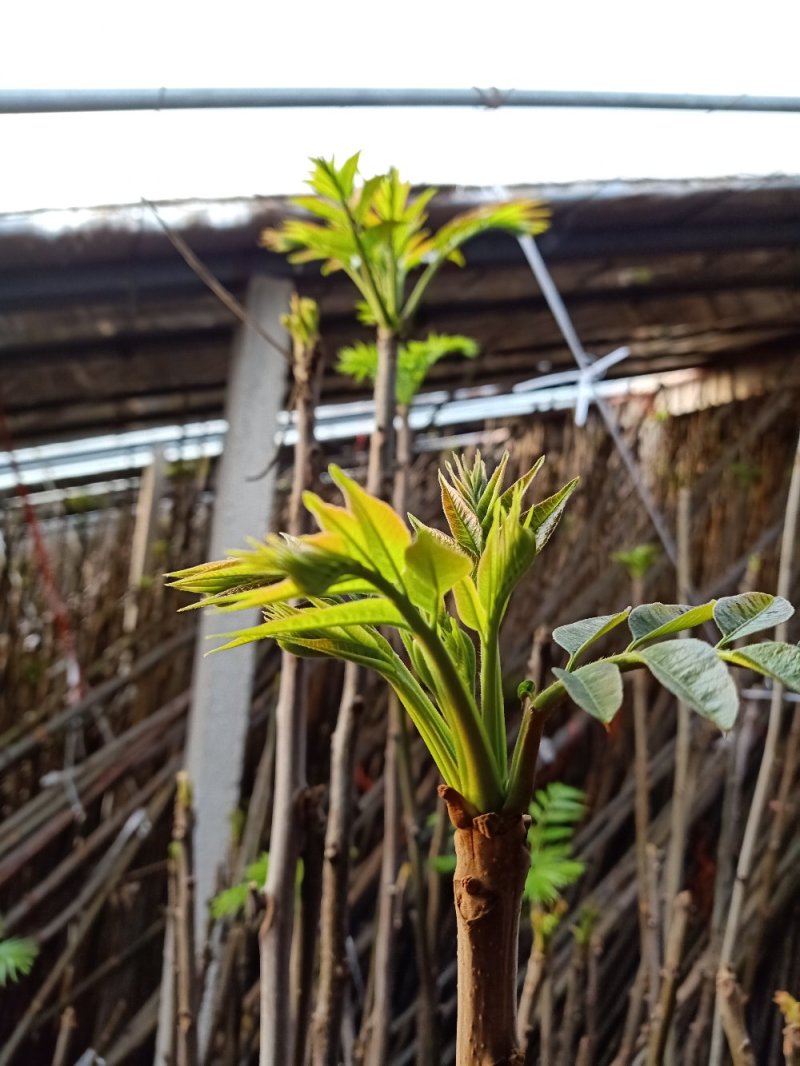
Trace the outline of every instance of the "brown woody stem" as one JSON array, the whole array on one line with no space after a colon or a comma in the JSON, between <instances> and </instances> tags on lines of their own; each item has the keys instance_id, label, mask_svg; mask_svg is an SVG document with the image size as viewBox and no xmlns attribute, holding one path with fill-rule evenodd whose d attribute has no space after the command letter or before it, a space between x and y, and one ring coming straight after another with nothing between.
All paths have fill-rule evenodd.
<instances>
[{"instance_id":1,"label":"brown woody stem","mask_svg":"<svg viewBox=\"0 0 800 1066\"><path fill-rule=\"evenodd\" d=\"M452 789L441 785L440 793L446 801L455 829L456 867L454 881L458 952L458 1010L456 1053L456 1066L521 1066L522 1059L516 1044L517 965L519 915L524 885L530 861L526 840L527 820L521 815L482 814L470 818L462 797Z\"/></svg>"}]
</instances>

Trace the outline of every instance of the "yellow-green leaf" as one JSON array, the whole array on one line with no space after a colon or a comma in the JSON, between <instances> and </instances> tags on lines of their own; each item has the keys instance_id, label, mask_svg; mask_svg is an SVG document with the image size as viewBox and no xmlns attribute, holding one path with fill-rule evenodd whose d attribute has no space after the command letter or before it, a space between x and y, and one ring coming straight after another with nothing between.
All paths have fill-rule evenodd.
<instances>
[{"instance_id":1,"label":"yellow-green leaf","mask_svg":"<svg viewBox=\"0 0 800 1066\"><path fill-rule=\"evenodd\" d=\"M575 478L550 497L531 508L525 516L525 525L534 532L538 552L543 549L559 522L567 501L579 483L579 478Z\"/></svg>"},{"instance_id":2,"label":"yellow-green leaf","mask_svg":"<svg viewBox=\"0 0 800 1066\"><path fill-rule=\"evenodd\" d=\"M414 603L430 613L435 613L440 609L441 601L454 585L471 572L473 565L472 559L443 534L421 523L414 521L415 533L412 543L406 548L403 581L410 597Z\"/></svg>"},{"instance_id":3,"label":"yellow-green leaf","mask_svg":"<svg viewBox=\"0 0 800 1066\"><path fill-rule=\"evenodd\" d=\"M767 641L745 646L727 654L726 658L740 666L752 669L760 673L771 677L793 691L800 692L800 646L773 641Z\"/></svg>"},{"instance_id":4,"label":"yellow-green leaf","mask_svg":"<svg viewBox=\"0 0 800 1066\"><path fill-rule=\"evenodd\" d=\"M458 613L461 620L466 626L482 634L485 632L487 620L485 611L480 601L477 589L471 576L466 576L453 586L453 593Z\"/></svg>"},{"instance_id":5,"label":"yellow-green leaf","mask_svg":"<svg viewBox=\"0 0 800 1066\"><path fill-rule=\"evenodd\" d=\"M273 619L260 625L229 634L234 638L217 650L221 650L263 639L306 634L321 634L333 628L370 625L390 625L403 628L407 625L397 608L386 599L375 597L326 606L305 608Z\"/></svg>"},{"instance_id":6,"label":"yellow-green leaf","mask_svg":"<svg viewBox=\"0 0 800 1066\"><path fill-rule=\"evenodd\" d=\"M480 520L459 491L448 483L440 472L439 476L442 504L445 516L452 533L457 542L466 550L476 556L480 556L483 545L483 533Z\"/></svg>"},{"instance_id":7,"label":"yellow-green leaf","mask_svg":"<svg viewBox=\"0 0 800 1066\"><path fill-rule=\"evenodd\" d=\"M382 573L388 580L402 588L402 574L405 564L405 551L411 540L409 529L396 512L385 502L369 494L335 465L330 465L329 474L345 496L350 510L357 521L370 556L372 568Z\"/></svg>"}]
</instances>

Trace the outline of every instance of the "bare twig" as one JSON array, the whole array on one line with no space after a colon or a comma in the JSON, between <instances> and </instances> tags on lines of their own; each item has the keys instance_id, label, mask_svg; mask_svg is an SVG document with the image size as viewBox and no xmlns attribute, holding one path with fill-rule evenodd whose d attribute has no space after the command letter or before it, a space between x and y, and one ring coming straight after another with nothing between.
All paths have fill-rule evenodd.
<instances>
[{"instance_id":1,"label":"bare twig","mask_svg":"<svg viewBox=\"0 0 800 1066\"><path fill-rule=\"evenodd\" d=\"M191 787L185 771L177 774L172 844L170 848L169 866L171 907L175 948L175 980L176 1066L198 1066L197 1029L198 994L195 964L192 839L193 827Z\"/></svg>"},{"instance_id":2,"label":"bare twig","mask_svg":"<svg viewBox=\"0 0 800 1066\"><path fill-rule=\"evenodd\" d=\"M661 1066L666 1048L676 1000L678 971L683 957L683 948L692 896L687 892L681 892L675 900L672 919L669 926L669 938L666 946L664 972L659 1000L651 1025L646 1062L648 1066Z\"/></svg>"},{"instance_id":3,"label":"bare twig","mask_svg":"<svg viewBox=\"0 0 800 1066\"><path fill-rule=\"evenodd\" d=\"M782 722L783 688L775 681L765 745L738 863L728 916L722 943L720 959L723 968L731 966L734 947L738 939L743 904L751 872L762 819L771 787L777 747ZM787 501L781 550L777 591L779 595L786 597L790 595L793 560L797 537L798 513L800 509L800 436L798 436ZM709 1066L719 1066L722 1052L719 1009L715 1017ZM776 639L785 641L786 623L776 627Z\"/></svg>"},{"instance_id":4,"label":"bare twig","mask_svg":"<svg viewBox=\"0 0 800 1066\"><path fill-rule=\"evenodd\" d=\"M635 787L635 833L641 958L644 964L647 997L650 1015L655 1009L658 993L659 953L658 930L651 907L652 894L649 889L650 884L648 851L649 811L647 689L647 678L644 671L637 671L633 679L633 705L635 752L634 763ZM632 593L634 603L643 603L643 584L641 578L634 577Z\"/></svg>"},{"instance_id":5,"label":"bare twig","mask_svg":"<svg viewBox=\"0 0 800 1066\"><path fill-rule=\"evenodd\" d=\"M727 1040L734 1066L756 1066L756 1060L746 1026L742 994L732 971L726 967L722 967L717 974L717 1000L724 1033Z\"/></svg>"},{"instance_id":6,"label":"bare twig","mask_svg":"<svg viewBox=\"0 0 800 1066\"><path fill-rule=\"evenodd\" d=\"M241 322L250 328L288 361L292 358L291 351L283 344L270 335L257 320L250 315L241 303L198 258L182 237L178 234L166 223L154 203L142 197L142 203L148 207L171 243L189 267L231 313Z\"/></svg>"},{"instance_id":7,"label":"bare twig","mask_svg":"<svg viewBox=\"0 0 800 1066\"><path fill-rule=\"evenodd\" d=\"M62 1013L56 1045L51 1066L66 1066L67 1056L69 1051L69 1047L76 1024L76 1015L73 1006L67 1006Z\"/></svg>"},{"instance_id":8,"label":"bare twig","mask_svg":"<svg viewBox=\"0 0 800 1066\"><path fill-rule=\"evenodd\" d=\"M672 816L670 837L665 865L663 897L665 901L673 901L678 893L682 883L689 808L691 804L689 768L691 739L690 709L682 701L678 701L676 745L676 758L672 800ZM691 496L689 488L683 487L679 490L678 502L677 543L678 557L677 580L678 603L687 603L691 581L690 558L690 510ZM680 911L671 911L668 905L664 910L664 944L669 936L669 924L673 916L679 917ZM686 630L681 636L688 637Z\"/></svg>"},{"instance_id":9,"label":"bare twig","mask_svg":"<svg viewBox=\"0 0 800 1066\"><path fill-rule=\"evenodd\" d=\"M623 1029L622 1039L618 1053L613 1062L613 1066L628 1066L634 1053L640 1028L647 981L647 975L643 959L639 965L634 981L629 991L629 1001Z\"/></svg>"},{"instance_id":10,"label":"bare twig","mask_svg":"<svg viewBox=\"0 0 800 1066\"><path fill-rule=\"evenodd\" d=\"M261 961L260 1066L285 1066L293 1061L295 1037L291 1014L292 999L291 960L295 910L296 874L304 828L304 808L302 797L306 784L307 665L288 652L282 655L280 686L276 711L276 739L275 788L270 844L270 861L265 888L266 912L259 936ZM299 299L293 296L292 313L288 317L293 340L292 369L294 380L298 438L295 447L292 489L289 508L289 532L296 537L304 531L306 518L302 506L303 491L311 487L313 474L314 414L318 391L321 362L316 333L309 335L302 325Z\"/></svg>"},{"instance_id":11,"label":"bare twig","mask_svg":"<svg viewBox=\"0 0 800 1066\"><path fill-rule=\"evenodd\" d=\"M320 941L320 967L316 1008L312 1020L312 1066L337 1066L344 991L348 973L346 946L347 924L347 896L352 810L353 771L358 720L363 701L358 693L358 669L348 664L335 731L332 740L330 802L325 840Z\"/></svg>"}]
</instances>

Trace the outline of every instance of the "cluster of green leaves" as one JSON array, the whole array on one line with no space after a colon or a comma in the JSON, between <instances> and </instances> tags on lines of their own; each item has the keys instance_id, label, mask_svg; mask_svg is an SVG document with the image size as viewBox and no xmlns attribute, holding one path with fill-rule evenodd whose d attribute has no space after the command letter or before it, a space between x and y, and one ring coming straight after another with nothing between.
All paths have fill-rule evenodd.
<instances>
[{"instance_id":1,"label":"cluster of green leaves","mask_svg":"<svg viewBox=\"0 0 800 1066\"><path fill-rule=\"evenodd\" d=\"M331 656L371 668L388 681L408 711L446 781L477 811L500 810L509 778L498 642L499 631L512 591L547 542L575 485L574 481L543 502L525 507L524 499L542 461L507 489L503 486L507 455L490 477L479 455L470 467L458 459L441 480L443 506L451 532L449 536L409 516L414 534L389 505L371 496L334 465L329 473L344 495L347 507L330 505L311 492L303 497L321 532L298 538L272 536L229 559L172 574L175 587L204 595L198 606L213 605L222 611L260 606L267 620L261 625L232 634L225 648L269 637L294 654ZM380 631L381 626L396 628L405 646L407 661L401 658Z\"/></svg>"},{"instance_id":2,"label":"cluster of green leaves","mask_svg":"<svg viewBox=\"0 0 800 1066\"><path fill-rule=\"evenodd\" d=\"M23 976L29 974L39 953L39 948L35 941L28 938L9 938L0 941L0 987L6 987L9 982L16 982Z\"/></svg>"},{"instance_id":3,"label":"cluster of green leaves","mask_svg":"<svg viewBox=\"0 0 800 1066\"><path fill-rule=\"evenodd\" d=\"M796 691L800 690L800 647L770 640L734 648L732 644L787 620L795 611L784 598L758 592L751 592L694 606L658 603L646 604L611 615L594 617L555 629L553 639L570 654L565 669L553 669L559 682L549 690L556 696L560 684L575 703L605 724L609 724L621 706L623 696L621 671L645 666L659 682L690 707L725 731L733 726L738 710L737 691L726 666L733 665L758 672ZM577 665L590 646L626 621L633 638L623 652L582 666ZM715 646L693 637L677 641L668 638L713 621L722 636ZM546 703L545 692L536 698Z\"/></svg>"},{"instance_id":4,"label":"cluster of green leaves","mask_svg":"<svg viewBox=\"0 0 800 1066\"><path fill-rule=\"evenodd\" d=\"M540 503L527 505L524 500L543 460L508 488L504 488L507 454L490 476L479 454L471 465L457 458L440 477L443 511L451 532L449 536L409 516L414 535L389 505L370 495L334 465L329 473L345 498L346 508L329 504L312 492L303 498L321 532L297 538L273 535L228 559L172 574L174 587L203 595L197 606L213 606L222 611L259 607L265 612L265 623L230 635L226 648L269 637L297 656L330 656L370 668L385 678L409 713L446 782L463 796L470 811L525 811L531 799L535 750L530 743L548 710L566 697L605 724L609 723L622 704L622 671L644 666L675 695L723 729L731 728L737 711L737 694L726 666L737 665L771 677L800 691L800 647L769 641L731 649L732 643L784 620L794 612L788 601L759 592L729 597L698 606L651 604L559 627L552 636L570 657L551 685L537 693L527 686L522 728L509 764L498 634L512 593L554 532L577 478ZM581 661L591 645L626 622L633 638L623 651L584 665ZM722 635L715 648L695 638L673 641L674 634L714 620ZM396 629L407 653L401 659L379 627Z\"/></svg>"},{"instance_id":5,"label":"cluster of green leaves","mask_svg":"<svg viewBox=\"0 0 800 1066\"><path fill-rule=\"evenodd\" d=\"M304 350L313 350L319 339L319 309L316 301L310 298L300 296L295 292L290 297L290 312L281 316L281 324L295 342L300 344Z\"/></svg>"},{"instance_id":6,"label":"cluster of green leaves","mask_svg":"<svg viewBox=\"0 0 800 1066\"><path fill-rule=\"evenodd\" d=\"M586 795L582 790L559 782L552 782L546 788L537 790L529 811L532 821L528 836L531 853L531 867L526 880L524 896L531 904L553 906L561 896L562 891L581 877L585 869L585 864L573 856L572 841L576 824L584 817Z\"/></svg>"},{"instance_id":7,"label":"cluster of green leaves","mask_svg":"<svg viewBox=\"0 0 800 1066\"><path fill-rule=\"evenodd\" d=\"M479 352L478 344L472 339L459 335L429 334L425 340L411 340L399 344L396 383L396 400L398 405L408 407L417 393L432 366L446 356L454 354L473 359ZM352 377L359 383L366 381L375 382L378 365L378 349L375 343L358 342L353 345L340 349L338 354L337 371Z\"/></svg>"},{"instance_id":8,"label":"cluster of green leaves","mask_svg":"<svg viewBox=\"0 0 800 1066\"><path fill-rule=\"evenodd\" d=\"M217 894L211 901L211 912L213 918L237 917L244 909L252 890L261 891L266 883L269 866L269 855L264 851L257 860L246 867L244 879ZM296 890L298 894L302 885L303 875L303 862L298 860L296 875Z\"/></svg>"},{"instance_id":9,"label":"cluster of green leaves","mask_svg":"<svg viewBox=\"0 0 800 1066\"><path fill-rule=\"evenodd\" d=\"M261 889L265 884L268 871L268 854L263 852L258 859L245 868L245 876L242 881L223 890L211 899L211 913L213 918L236 917L243 911L247 902L252 886Z\"/></svg>"},{"instance_id":10,"label":"cluster of green leaves","mask_svg":"<svg viewBox=\"0 0 800 1066\"><path fill-rule=\"evenodd\" d=\"M315 159L308 184L315 195L299 197L292 202L314 217L312 221L297 218L286 220L280 228L264 230L261 240L266 247L289 255L291 263L321 261L323 275L342 270L363 296L359 311L362 321L399 333L412 318L428 285L445 262L463 264L462 245L488 229L504 230L516 236L543 231L547 225L547 211L537 202L526 200L479 207L456 216L433 234L427 227L427 207L437 190L431 188L412 198L410 185L401 181L395 169L357 184L359 154L354 154L340 168L333 160ZM417 273L413 286L408 282Z\"/></svg>"}]
</instances>

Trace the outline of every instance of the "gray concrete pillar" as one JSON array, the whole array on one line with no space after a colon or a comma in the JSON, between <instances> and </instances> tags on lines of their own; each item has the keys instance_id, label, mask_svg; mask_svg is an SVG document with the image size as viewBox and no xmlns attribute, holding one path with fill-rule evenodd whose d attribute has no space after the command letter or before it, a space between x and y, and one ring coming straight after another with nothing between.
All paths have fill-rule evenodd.
<instances>
[{"instance_id":1,"label":"gray concrete pillar","mask_svg":"<svg viewBox=\"0 0 800 1066\"><path fill-rule=\"evenodd\" d=\"M195 851L196 877L196 942L199 948L205 937L208 901L215 892L219 868L226 862L231 836L231 816L237 806L257 646L250 644L219 655L206 656L215 643L207 639L217 633L255 625L261 620L257 611L225 616L204 612L200 621L193 673L193 689L185 764L193 789L196 828ZM227 436L217 475L217 485L208 558L222 558L228 550L245 546L247 536L262 537L269 528L276 468L257 481L251 480L264 470L273 456L278 422L287 379L286 359L249 326L243 326L236 338L226 397ZM284 338L279 317L288 310L292 285L288 280L257 277L251 280L246 303L248 313L271 337Z\"/></svg>"},{"instance_id":2,"label":"gray concrete pillar","mask_svg":"<svg viewBox=\"0 0 800 1066\"><path fill-rule=\"evenodd\" d=\"M231 840L231 817L239 802L240 784L257 648L253 643L218 655L205 656L214 645L210 635L259 624L258 611L222 616L204 612L200 620L193 671L193 696L190 710L185 765L193 790L195 821L195 936L198 953L204 946L208 921L208 903L216 890L219 870L227 861ZM223 558L227 551L245 546L247 536L262 537L269 528L276 469L255 480L273 458L278 421L287 383L287 364L283 355L250 326L242 326L236 336L226 395L227 433L217 475L217 486L208 558ZM250 281L246 303L248 314L271 336L283 342L285 336L279 317L288 310L292 285L291 281L257 276ZM172 1022L169 990L172 979L171 936L166 937L156 1061L160 1066L168 1052Z\"/></svg>"}]
</instances>

